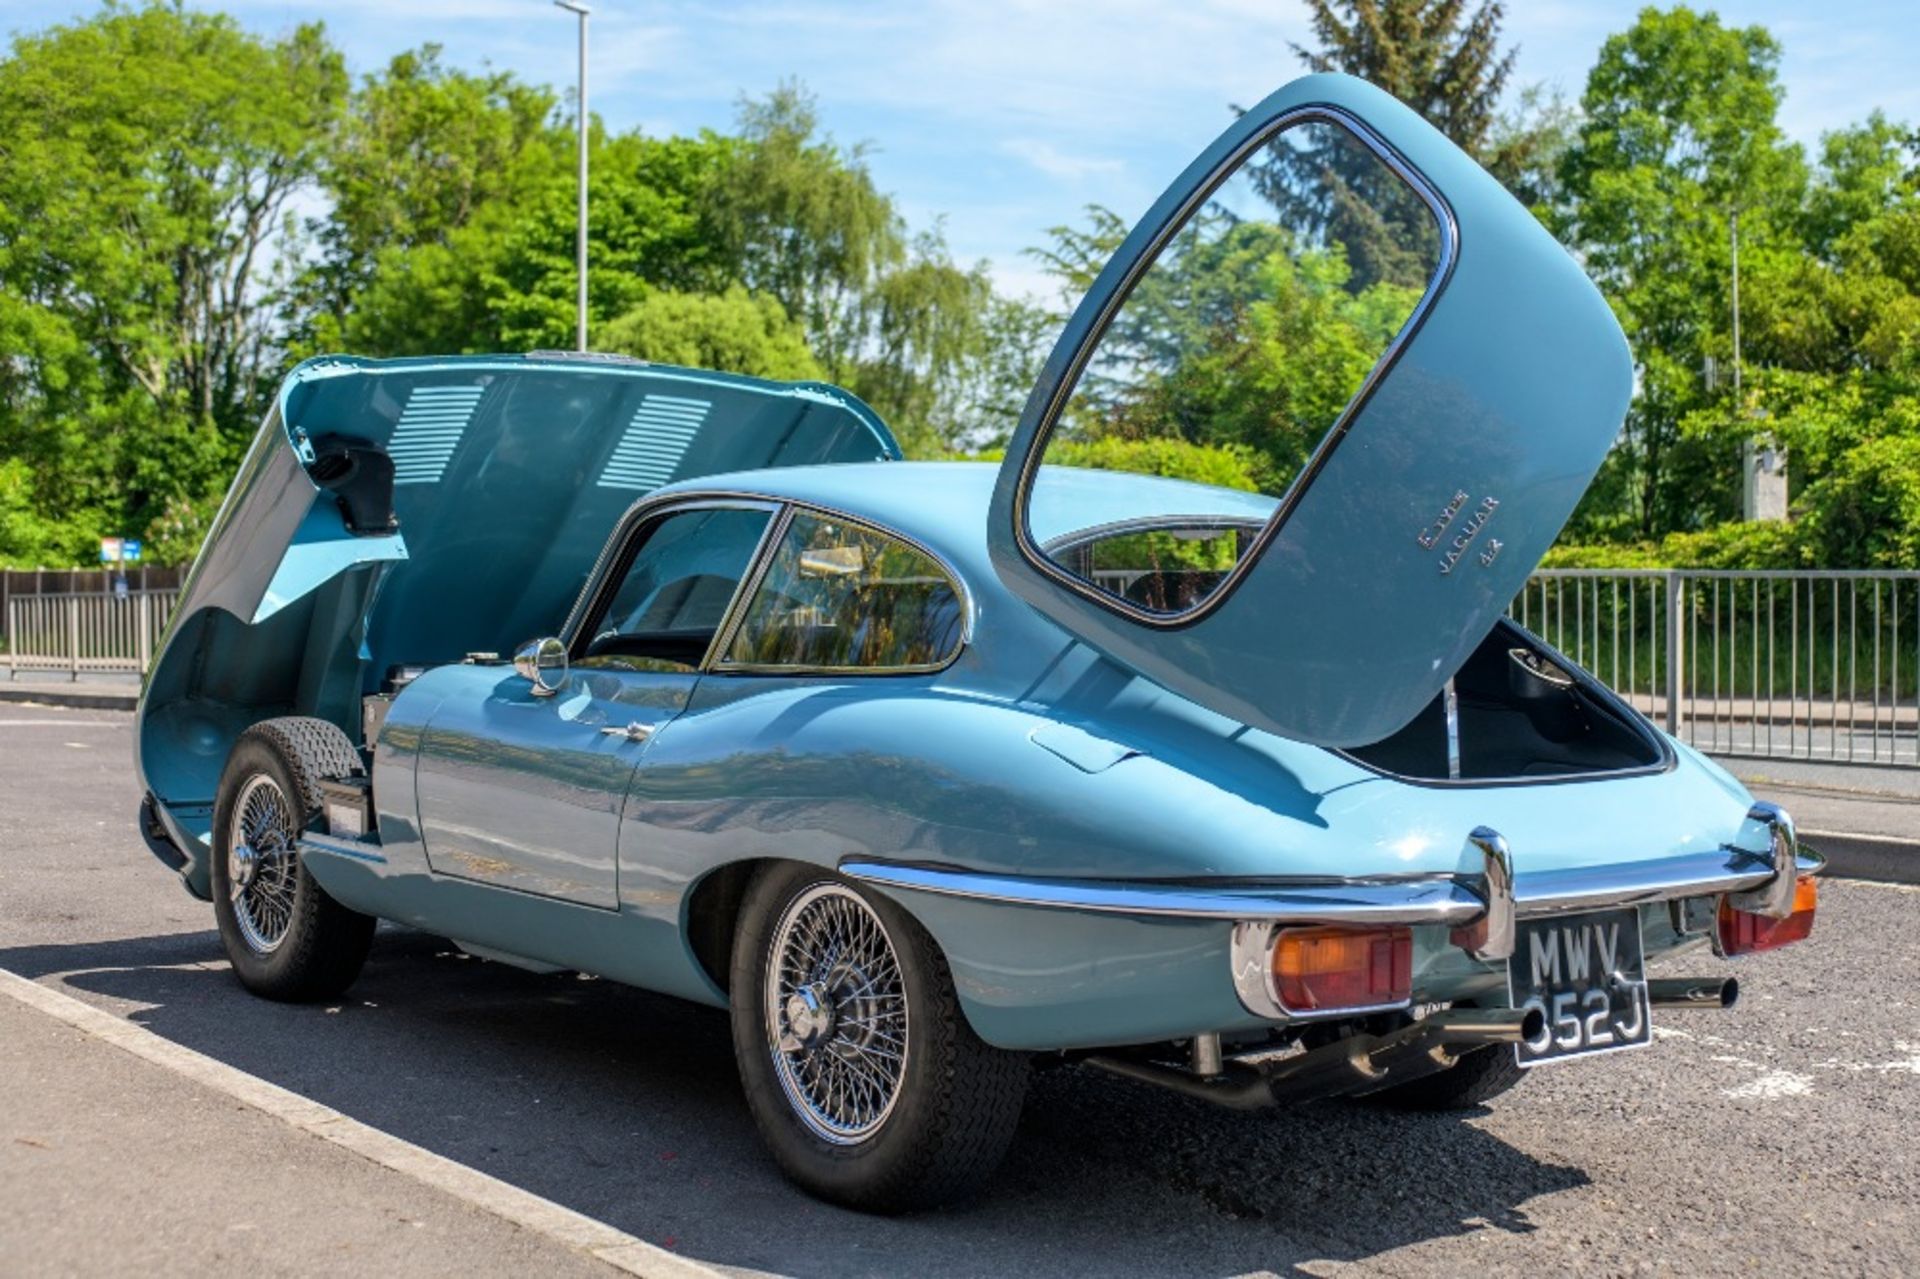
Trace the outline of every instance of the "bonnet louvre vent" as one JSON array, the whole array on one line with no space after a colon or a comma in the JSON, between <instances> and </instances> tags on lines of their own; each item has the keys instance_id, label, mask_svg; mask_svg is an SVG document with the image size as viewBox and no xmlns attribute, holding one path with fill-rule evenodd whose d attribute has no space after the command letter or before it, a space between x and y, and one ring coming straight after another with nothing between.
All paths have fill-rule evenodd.
<instances>
[{"instance_id":1,"label":"bonnet louvre vent","mask_svg":"<svg viewBox=\"0 0 1920 1279\"><path fill-rule=\"evenodd\" d=\"M708 400L650 394L645 396L609 458L597 482L599 487L646 491L661 486L669 480L706 419L712 405Z\"/></svg>"},{"instance_id":2,"label":"bonnet louvre vent","mask_svg":"<svg viewBox=\"0 0 1920 1279\"><path fill-rule=\"evenodd\" d=\"M413 388L386 448L394 463L395 485L438 482L486 390L480 386L421 386Z\"/></svg>"}]
</instances>

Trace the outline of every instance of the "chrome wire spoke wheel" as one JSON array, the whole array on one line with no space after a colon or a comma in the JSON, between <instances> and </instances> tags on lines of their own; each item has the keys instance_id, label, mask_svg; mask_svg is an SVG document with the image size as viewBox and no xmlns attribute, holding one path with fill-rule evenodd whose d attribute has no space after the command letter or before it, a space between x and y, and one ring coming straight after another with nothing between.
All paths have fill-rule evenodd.
<instances>
[{"instance_id":1,"label":"chrome wire spoke wheel","mask_svg":"<svg viewBox=\"0 0 1920 1279\"><path fill-rule=\"evenodd\" d=\"M298 877L297 833L290 804L276 780L263 773L249 777L236 800L227 853L228 886L235 922L247 946L259 955L271 954L284 940L292 922Z\"/></svg>"},{"instance_id":2,"label":"chrome wire spoke wheel","mask_svg":"<svg viewBox=\"0 0 1920 1279\"><path fill-rule=\"evenodd\" d=\"M848 887L824 882L805 890L788 905L776 924L769 947L765 1015L774 1067L792 1108L813 1133L832 1144L853 1146L871 1137L885 1122L900 1096L910 1045L908 1008L900 964L891 938L875 912Z\"/></svg>"}]
</instances>

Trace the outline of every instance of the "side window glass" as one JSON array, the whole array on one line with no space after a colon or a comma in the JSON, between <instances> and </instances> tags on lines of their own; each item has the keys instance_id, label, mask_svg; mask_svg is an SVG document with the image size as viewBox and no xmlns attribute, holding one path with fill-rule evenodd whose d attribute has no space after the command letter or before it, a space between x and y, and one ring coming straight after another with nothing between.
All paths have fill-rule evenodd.
<instances>
[{"instance_id":1,"label":"side window glass","mask_svg":"<svg viewBox=\"0 0 1920 1279\"><path fill-rule=\"evenodd\" d=\"M928 555L892 537L847 522L801 512L793 517L724 657L723 664L740 667L797 667L847 669L897 669L935 666L948 660L960 646L964 621L961 597L946 571Z\"/></svg>"},{"instance_id":2,"label":"side window glass","mask_svg":"<svg viewBox=\"0 0 1920 1279\"><path fill-rule=\"evenodd\" d=\"M592 636L578 664L590 668L683 671L695 669L712 642L765 531L771 512L756 509L712 508L673 512L647 527L607 608L587 630Z\"/></svg>"},{"instance_id":3,"label":"side window glass","mask_svg":"<svg viewBox=\"0 0 1920 1279\"><path fill-rule=\"evenodd\" d=\"M1247 154L1161 247L1108 322L1045 439L1025 514L1032 541L1056 566L1118 601L1148 613L1174 617L1201 605L1224 582L1415 314L1441 264L1441 223L1424 198L1360 137L1330 119L1310 118L1287 126Z\"/></svg>"}]
</instances>

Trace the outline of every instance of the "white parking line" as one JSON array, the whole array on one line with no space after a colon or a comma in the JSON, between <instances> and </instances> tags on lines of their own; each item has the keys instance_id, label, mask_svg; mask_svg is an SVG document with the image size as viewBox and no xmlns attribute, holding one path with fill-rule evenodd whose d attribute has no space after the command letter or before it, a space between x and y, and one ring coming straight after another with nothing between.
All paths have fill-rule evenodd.
<instances>
[{"instance_id":1,"label":"white parking line","mask_svg":"<svg viewBox=\"0 0 1920 1279\"><path fill-rule=\"evenodd\" d=\"M61 719L57 720L23 720L0 717L0 727L125 727L125 721L90 721Z\"/></svg>"},{"instance_id":2,"label":"white parking line","mask_svg":"<svg viewBox=\"0 0 1920 1279\"><path fill-rule=\"evenodd\" d=\"M5 969L0 969L0 991L85 1033L249 1105L291 1125L510 1222L607 1263L624 1272L653 1279L686 1279L717 1276L723 1272L679 1256L585 1215L353 1119L333 1109L174 1042L144 1028Z\"/></svg>"},{"instance_id":3,"label":"white parking line","mask_svg":"<svg viewBox=\"0 0 1920 1279\"><path fill-rule=\"evenodd\" d=\"M1920 894L1920 885L1870 880L1835 881L1846 883L1849 889L1856 888L1874 889L1909 894Z\"/></svg>"},{"instance_id":4,"label":"white parking line","mask_svg":"<svg viewBox=\"0 0 1920 1279\"><path fill-rule=\"evenodd\" d=\"M1914 845L1920 842L1907 837L1860 832L1814 830L1805 830L1798 833L1802 838L1817 845L1817 841L1824 839L1859 841L1899 845Z\"/></svg>"}]
</instances>

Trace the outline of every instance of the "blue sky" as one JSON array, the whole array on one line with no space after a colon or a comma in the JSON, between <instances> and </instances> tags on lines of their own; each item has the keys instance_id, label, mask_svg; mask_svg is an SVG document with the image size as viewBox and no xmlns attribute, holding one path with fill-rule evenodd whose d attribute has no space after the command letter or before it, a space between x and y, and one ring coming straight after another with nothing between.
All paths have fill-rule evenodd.
<instances>
[{"instance_id":1,"label":"blue sky","mask_svg":"<svg viewBox=\"0 0 1920 1279\"><path fill-rule=\"evenodd\" d=\"M760 94L786 77L799 77L817 94L826 126L841 140L869 143L873 172L919 227L940 216L953 249L962 259L990 258L1004 285L1025 290L1039 277L1020 252L1093 201L1132 217L1229 121L1228 103L1253 101L1299 72L1288 42L1307 39L1305 9L1297 0L1062 0L830 2L819 0L605 0L595 7L590 97L595 112L611 125L665 132L727 126L740 93ZM1728 22L1766 24L1785 46L1786 128L1806 142L1879 106L1897 118L1920 120L1920 35L1909 0L1755 0L1713 6ZM357 72L372 70L400 49L434 40L457 65L506 67L528 80L571 86L575 72L574 19L545 0L231 0L219 5L250 27L271 34L303 21L323 20ZM1509 0L1505 36L1520 47L1516 81L1555 84L1576 98L1602 39L1631 22L1637 3ZM95 11L81 0L0 0L0 31L19 32Z\"/></svg>"}]
</instances>

